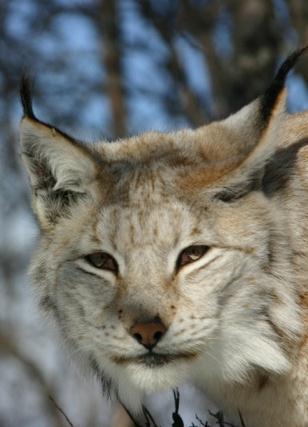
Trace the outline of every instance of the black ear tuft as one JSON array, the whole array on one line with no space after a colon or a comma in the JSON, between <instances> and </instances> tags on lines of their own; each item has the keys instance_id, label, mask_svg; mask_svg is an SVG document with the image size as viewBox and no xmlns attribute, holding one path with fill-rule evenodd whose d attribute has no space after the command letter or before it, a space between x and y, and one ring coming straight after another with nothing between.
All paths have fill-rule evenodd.
<instances>
[{"instance_id":1,"label":"black ear tuft","mask_svg":"<svg viewBox=\"0 0 308 427\"><path fill-rule=\"evenodd\" d=\"M23 113L24 117L27 117L32 119L36 119L36 118L33 111L32 102L32 95L33 81L28 75L24 74L22 77L20 85L20 95L21 101L23 108Z\"/></svg>"},{"instance_id":2,"label":"black ear tuft","mask_svg":"<svg viewBox=\"0 0 308 427\"><path fill-rule=\"evenodd\" d=\"M295 51L290 55L286 59L279 68L271 84L265 92L261 98L261 114L262 122L266 125L270 119L273 109L280 94L284 87L286 78L289 72L295 65L300 56L308 50L308 45Z\"/></svg>"}]
</instances>

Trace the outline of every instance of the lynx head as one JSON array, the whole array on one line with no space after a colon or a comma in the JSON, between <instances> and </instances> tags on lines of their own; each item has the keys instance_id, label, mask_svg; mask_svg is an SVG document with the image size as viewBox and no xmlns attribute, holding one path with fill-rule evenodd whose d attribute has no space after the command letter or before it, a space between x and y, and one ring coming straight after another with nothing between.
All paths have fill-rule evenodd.
<instances>
[{"instance_id":1,"label":"lynx head","mask_svg":"<svg viewBox=\"0 0 308 427\"><path fill-rule=\"evenodd\" d=\"M74 354L79 354L129 407L137 411L143 393L175 386L184 381L204 374L218 381L246 381L259 372L281 373L289 369L287 343L296 338L299 326L290 270L288 241L283 214L276 206L280 191L281 173L268 173L268 165L277 149L281 124L284 119L285 77L302 51L296 51L280 68L273 83L264 94L229 118L197 129L166 133L153 132L111 143L105 142L89 145L79 142L53 127L38 120L33 113L28 83L24 80L22 88L24 115L21 125L22 156L30 177L33 208L40 224L41 240L32 263L32 276L42 309L54 319Z\"/></svg>"}]
</instances>

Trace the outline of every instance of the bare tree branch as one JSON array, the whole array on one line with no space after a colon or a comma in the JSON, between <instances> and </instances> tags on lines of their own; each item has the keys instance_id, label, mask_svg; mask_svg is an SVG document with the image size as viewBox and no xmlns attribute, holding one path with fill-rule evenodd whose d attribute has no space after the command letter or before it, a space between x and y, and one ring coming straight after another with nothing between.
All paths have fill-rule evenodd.
<instances>
[{"instance_id":1,"label":"bare tree branch","mask_svg":"<svg viewBox=\"0 0 308 427\"><path fill-rule=\"evenodd\" d=\"M102 34L102 44L104 63L107 72L105 83L106 91L109 98L112 114L112 133L114 137L123 137L126 133L126 111L125 107L123 85L122 54L120 32L120 20L118 14L118 2L115 0L101 0L100 15Z\"/></svg>"},{"instance_id":2,"label":"bare tree branch","mask_svg":"<svg viewBox=\"0 0 308 427\"><path fill-rule=\"evenodd\" d=\"M41 396L43 398L44 406L48 414L53 421L54 427L64 427L62 422L54 405L50 399L49 396L55 395L54 389L52 390L51 386L46 382L41 373L35 364L20 352L20 351L17 347L9 338L2 334L0 334L0 354L4 355L7 357L12 357L19 361L27 373L29 377L37 383L42 391Z\"/></svg>"},{"instance_id":3,"label":"bare tree branch","mask_svg":"<svg viewBox=\"0 0 308 427\"><path fill-rule=\"evenodd\" d=\"M204 124L209 114L201 104L196 94L190 88L186 73L178 56L174 43L174 38L172 32L168 26L168 24L158 17L156 15L149 0L142 0L138 3L145 18L150 21L168 47L170 55L167 65L169 72L178 86L179 88L182 100L182 106L185 114L193 125L200 126Z\"/></svg>"}]
</instances>

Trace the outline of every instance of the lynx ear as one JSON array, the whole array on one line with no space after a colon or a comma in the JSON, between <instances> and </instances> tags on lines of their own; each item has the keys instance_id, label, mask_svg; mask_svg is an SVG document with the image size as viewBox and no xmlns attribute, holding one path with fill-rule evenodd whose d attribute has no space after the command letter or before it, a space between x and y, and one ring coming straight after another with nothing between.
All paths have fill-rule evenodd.
<instances>
[{"instance_id":1,"label":"lynx ear","mask_svg":"<svg viewBox=\"0 0 308 427\"><path fill-rule=\"evenodd\" d=\"M270 86L260 97L223 121L221 123L228 132L232 134L236 143L236 156L240 160L232 172L225 177L226 187L222 192L218 198L226 200L231 200L239 197L247 192L255 185L259 182L263 175L264 168L277 148L279 143L279 132L284 118L286 94L285 81L288 74L299 58L308 48L308 46L294 52L283 62Z\"/></svg>"},{"instance_id":2,"label":"lynx ear","mask_svg":"<svg viewBox=\"0 0 308 427\"><path fill-rule=\"evenodd\" d=\"M33 206L44 229L54 223L61 216L69 212L70 205L79 199L87 196L90 188L89 184L95 180L97 173L97 165L94 157L88 148L60 131L36 119L33 113L29 84L24 80L22 85L21 96L24 109L24 118L22 119L20 131L21 137L21 154L29 175L33 194Z\"/></svg>"}]
</instances>

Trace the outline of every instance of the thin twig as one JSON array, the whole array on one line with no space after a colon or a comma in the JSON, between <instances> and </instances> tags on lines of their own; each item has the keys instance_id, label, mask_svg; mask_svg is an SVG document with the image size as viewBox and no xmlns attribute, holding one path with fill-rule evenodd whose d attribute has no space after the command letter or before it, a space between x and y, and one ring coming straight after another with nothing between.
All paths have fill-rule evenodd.
<instances>
[{"instance_id":1,"label":"thin twig","mask_svg":"<svg viewBox=\"0 0 308 427\"><path fill-rule=\"evenodd\" d=\"M63 425L57 411L56 411L54 406L48 397L54 392L50 385L46 382L42 374L35 364L23 354L15 344L7 336L3 335L0 330L0 354L2 353L10 357L13 357L21 363L23 367L31 378L41 387L42 392L42 396L44 400L44 405L45 405L49 415L51 416L54 422L54 427L59 427Z\"/></svg>"},{"instance_id":2,"label":"thin twig","mask_svg":"<svg viewBox=\"0 0 308 427\"><path fill-rule=\"evenodd\" d=\"M194 126L199 126L204 125L209 112L205 112L205 106L202 106L198 97L190 86L185 70L177 52L175 45L175 34L174 32L166 20L161 19L156 13L150 1L148 0L143 0L138 3L143 16L151 23L162 39L168 48L170 56L167 64L167 68L174 81L178 86L183 99L182 104L183 111Z\"/></svg>"},{"instance_id":3,"label":"thin twig","mask_svg":"<svg viewBox=\"0 0 308 427\"><path fill-rule=\"evenodd\" d=\"M241 427L246 427L246 425L244 421L243 417L240 411L241 410L238 411L241 423Z\"/></svg>"},{"instance_id":4,"label":"thin twig","mask_svg":"<svg viewBox=\"0 0 308 427\"><path fill-rule=\"evenodd\" d=\"M133 422L135 427L142 427L136 420L126 406L119 400L119 402L125 410Z\"/></svg>"},{"instance_id":5,"label":"thin twig","mask_svg":"<svg viewBox=\"0 0 308 427\"><path fill-rule=\"evenodd\" d=\"M178 389L174 389L173 392L174 399L175 405L175 410L172 415L173 421L172 427L184 427L184 423L181 417L178 412L179 411L179 407L180 395Z\"/></svg>"},{"instance_id":6,"label":"thin twig","mask_svg":"<svg viewBox=\"0 0 308 427\"><path fill-rule=\"evenodd\" d=\"M224 420L224 416L222 412L220 411L219 411L215 414L209 410L209 414L215 418L219 426L219 427L223 427L227 426L232 427L236 427L233 424L228 422Z\"/></svg>"},{"instance_id":7,"label":"thin twig","mask_svg":"<svg viewBox=\"0 0 308 427\"><path fill-rule=\"evenodd\" d=\"M142 406L143 412L143 413L148 424L147 426L151 427L151 422L153 426L154 427L159 427L156 423L153 417L149 411L145 406Z\"/></svg>"},{"instance_id":8,"label":"thin twig","mask_svg":"<svg viewBox=\"0 0 308 427\"><path fill-rule=\"evenodd\" d=\"M72 423L68 417L52 396L49 396L49 398L58 411L61 413L67 422L71 427L74 427L73 423Z\"/></svg>"},{"instance_id":9,"label":"thin twig","mask_svg":"<svg viewBox=\"0 0 308 427\"><path fill-rule=\"evenodd\" d=\"M196 413L195 416L195 417L198 422L199 422L202 427L210 427L207 421L204 423L197 415Z\"/></svg>"}]
</instances>

